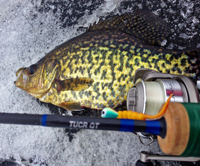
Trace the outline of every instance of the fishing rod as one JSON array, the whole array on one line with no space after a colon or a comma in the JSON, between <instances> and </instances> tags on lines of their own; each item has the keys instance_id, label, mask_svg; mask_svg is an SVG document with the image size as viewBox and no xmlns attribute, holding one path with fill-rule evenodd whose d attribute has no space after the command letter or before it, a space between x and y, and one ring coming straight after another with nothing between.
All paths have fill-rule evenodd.
<instances>
[{"instance_id":1,"label":"fishing rod","mask_svg":"<svg viewBox=\"0 0 200 166\"><path fill-rule=\"evenodd\" d=\"M69 129L83 129L104 130L108 130L128 132L143 132L153 134L158 136L158 142L162 151L166 154L182 156L189 156L200 157L200 133L200 103L176 103L170 102L164 111L164 113L160 119L152 120L135 120L131 119L103 118L79 117L68 116L54 115L37 115L27 114L5 113L0 113L0 123L7 124L35 125L50 127L61 127ZM161 107L161 112L166 103Z\"/></svg>"},{"instance_id":2,"label":"fishing rod","mask_svg":"<svg viewBox=\"0 0 200 166\"><path fill-rule=\"evenodd\" d=\"M112 116L109 118L107 117L113 113L114 113L115 115L115 111L112 112L112 108L107 108L108 112L106 113L108 114L106 118L101 118L81 117L70 116L52 115L46 115L48 114L42 115L28 114L6 113L0 113L0 123L7 124L11 124L32 125L36 125L50 127L60 127L70 129L83 129L106 130L120 131L129 132L144 132L157 135L163 138L166 136L166 122L164 118L156 119L158 120L153 120L145 121L146 118L151 118L152 116L145 115L140 113L134 113L136 116L131 119L129 117L129 119L121 117L121 119L117 119ZM158 115L152 117L156 118L160 116L165 112L170 100L170 98L169 98ZM102 112L102 116L102 117L106 117L103 114L104 114L106 109L105 108ZM109 115L109 111L111 111L110 113Z\"/></svg>"},{"instance_id":3,"label":"fishing rod","mask_svg":"<svg viewBox=\"0 0 200 166\"><path fill-rule=\"evenodd\" d=\"M29 125L33 125L49 127L58 127L70 129L83 129L104 130L118 131L131 132L146 132L152 134L158 135L162 137L164 137L166 133L166 123L164 119L165 118L157 119L159 120L146 121L127 119L102 118L88 117L63 116L59 115L46 115L48 114L42 115L28 114L6 113L0 113L0 123L7 124Z\"/></svg>"}]
</instances>

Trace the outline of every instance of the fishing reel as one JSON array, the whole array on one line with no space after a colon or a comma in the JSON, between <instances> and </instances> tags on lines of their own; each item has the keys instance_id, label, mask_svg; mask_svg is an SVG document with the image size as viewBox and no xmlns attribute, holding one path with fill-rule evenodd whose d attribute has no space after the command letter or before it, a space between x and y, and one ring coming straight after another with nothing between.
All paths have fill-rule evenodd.
<instances>
[{"instance_id":1,"label":"fishing reel","mask_svg":"<svg viewBox=\"0 0 200 166\"><path fill-rule=\"evenodd\" d=\"M157 72L153 70L149 69L141 68L136 71L133 82L134 84L133 88L130 89L127 96L127 109L133 111L141 113L150 115L154 115L158 113L160 108L163 103L165 103L169 96L173 93L173 97L171 98L170 102L178 102L182 103L189 102L195 103L200 102L198 87L200 84L199 80L195 83L189 78L183 75L166 74ZM141 143L145 145L148 145L153 142L156 136L138 132L137 134ZM144 143L141 138L149 138L151 142Z\"/></svg>"}]
</instances>

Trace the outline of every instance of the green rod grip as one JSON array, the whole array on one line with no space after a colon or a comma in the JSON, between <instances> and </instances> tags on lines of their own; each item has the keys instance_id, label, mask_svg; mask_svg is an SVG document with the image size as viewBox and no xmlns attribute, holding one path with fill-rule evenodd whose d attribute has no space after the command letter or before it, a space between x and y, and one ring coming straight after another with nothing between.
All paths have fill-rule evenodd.
<instances>
[{"instance_id":1,"label":"green rod grip","mask_svg":"<svg viewBox=\"0 0 200 166\"><path fill-rule=\"evenodd\" d=\"M185 150L181 155L182 156L187 156L200 157L200 103L182 103L182 104L185 108L187 111L189 117L190 125L190 131L189 140L187 146Z\"/></svg>"}]
</instances>

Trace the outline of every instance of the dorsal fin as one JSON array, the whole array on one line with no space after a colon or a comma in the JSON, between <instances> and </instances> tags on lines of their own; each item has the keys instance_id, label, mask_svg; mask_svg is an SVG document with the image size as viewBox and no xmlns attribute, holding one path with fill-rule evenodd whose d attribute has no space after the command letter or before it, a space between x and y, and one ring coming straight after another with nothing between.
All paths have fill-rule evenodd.
<instances>
[{"instance_id":1,"label":"dorsal fin","mask_svg":"<svg viewBox=\"0 0 200 166\"><path fill-rule=\"evenodd\" d=\"M107 30L105 29L112 30L119 30L119 26L122 25L123 27L120 29L124 28L123 21L122 18L123 20L122 16L116 15L114 17L103 20L104 19L100 19L98 23L94 22L94 24L89 26L91 27L88 28L88 31L101 30Z\"/></svg>"},{"instance_id":2,"label":"dorsal fin","mask_svg":"<svg viewBox=\"0 0 200 166\"><path fill-rule=\"evenodd\" d=\"M168 27L166 22L151 12L149 11L142 10L138 10L132 13L127 13L120 15L122 16L116 15L109 19L102 20L102 19L97 23L95 23L87 29L89 30L87 31L102 30L119 30L134 36L135 37L150 44L160 44L163 40L167 38L167 37L171 32L171 31Z\"/></svg>"}]
</instances>

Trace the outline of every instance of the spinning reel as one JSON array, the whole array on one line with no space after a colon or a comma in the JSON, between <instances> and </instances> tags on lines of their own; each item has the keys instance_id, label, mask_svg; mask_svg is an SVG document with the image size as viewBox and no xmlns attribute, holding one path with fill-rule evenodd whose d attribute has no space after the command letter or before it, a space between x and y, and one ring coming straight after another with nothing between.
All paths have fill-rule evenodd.
<instances>
[{"instance_id":1,"label":"spinning reel","mask_svg":"<svg viewBox=\"0 0 200 166\"><path fill-rule=\"evenodd\" d=\"M150 115L154 115L158 113L161 106L168 99L169 95L173 93L173 97L171 98L170 102L186 103L196 103L200 102L198 88L199 90L200 81L193 82L192 79L182 75L167 74L159 73L153 70L141 68L136 71L133 82L134 82L134 87L129 90L127 98L127 110L129 110L141 113ZM151 166L152 164L149 160L162 160L185 161L190 161L197 162L200 158L196 157L186 157L166 156L168 155L163 156L151 154L147 152L141 152L140 160L137 161L136 166ZM140 142L145 145L148 145L152 143L156 137L155 135L148 134L140 132L137 132ZM142 142L143 138L147 138L151 141L147 143Z\"/></svg>"}]
</instances>

